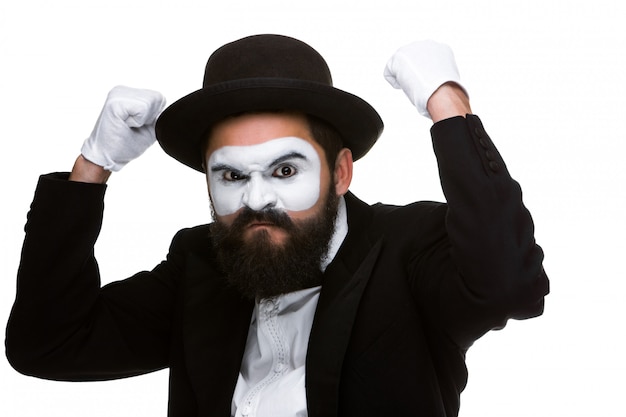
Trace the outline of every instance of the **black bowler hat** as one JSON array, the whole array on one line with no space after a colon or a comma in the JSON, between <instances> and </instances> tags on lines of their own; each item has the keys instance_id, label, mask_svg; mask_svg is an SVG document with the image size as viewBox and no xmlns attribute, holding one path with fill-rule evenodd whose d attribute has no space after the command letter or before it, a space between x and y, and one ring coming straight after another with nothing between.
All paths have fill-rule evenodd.
<instances>
[{"instance_id":1,"label":"black bowler hat","mask_svg":"<svg viewBox=\"0 0 626 417\"><path fill-rule=\"evenodd\" d=\"M351 149L354 160L361 158L374 144L383 131L383 122L373 107L359 97L333 87L330 71L323 57L307 44L289 37L278 35L255 35L226 44L211 54L206 66L203 87L171 104L160 116L156 124L156 136L161 146L169 155L188 166L202 172L203 157L201 153L202 144L212 125L230 115L251 111L274 110L295 110L321 118L335 127L341 135L345 146Z\"/></svg>"}]
</instances>

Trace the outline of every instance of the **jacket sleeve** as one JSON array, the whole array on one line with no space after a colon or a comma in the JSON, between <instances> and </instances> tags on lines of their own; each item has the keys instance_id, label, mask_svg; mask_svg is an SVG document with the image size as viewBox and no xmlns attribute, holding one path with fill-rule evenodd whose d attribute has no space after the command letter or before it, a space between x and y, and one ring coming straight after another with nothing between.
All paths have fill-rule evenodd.
<instances>
[{"instance_id":1,"label":"jacket sleeve","mask_svg":"<svg viewBox=\"0 0 626 417\"><path fill-rule=\"evenodd\" d=\"M428 256L431 260L421 271L421 285L429 290L421 292L421 303L427 307L430 322L436 323L436 327L444 330L457 346L467 348L488 330L503 328L509 318L524 319L542 314L545 295L549 292L549 283L542 266L543 252L535 242L531 215L523 204L520 186L511 177L503 160L477 116L468 114L466 118L457 117L436 123L431 130L434 148L438 163L441 183L447 202L447 211L445 217L446 238L436 245Z\"/></svg>"},{"instance_id":2,"label":"jacket sleeve","mask_svg":"<svg viewBox=\"0 0 626 417\"><path fill-rule=\"evenodd\" d=\"M6 354L12 366L22 373L45 378L64 380L99 380L131 376L167 367L171 314L176 292L176 277L180 275L181 258L172 250L165 261L150 272L142 272L126 280L100 287L100 277L94 253L94 246L101 227L105 186L66 181L67 174L51 174L40 178L28 216L17 281L17 293L6 330Z\"/></svg>"}]
</instances>

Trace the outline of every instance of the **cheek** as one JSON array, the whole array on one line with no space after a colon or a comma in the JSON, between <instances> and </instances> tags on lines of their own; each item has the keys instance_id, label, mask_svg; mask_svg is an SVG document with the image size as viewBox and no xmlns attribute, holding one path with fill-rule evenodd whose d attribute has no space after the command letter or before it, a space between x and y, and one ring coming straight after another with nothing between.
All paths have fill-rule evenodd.
<instances>
[{"instance_id":1,"label":"cheek","mask_svg":"<svg viewBox=\"0 0 626 417\"><path fill-rule=\"evenodd\" d=\"M320 197L320 177L319 172L310 172L299 176L294 182L287 183L286 181L276 180L275 190L277 199L277 208L283 209L291 212L295 212L307 210L313 207L318 201Z\"/></svg>"},{"instance_id":2,"label":"cheek","mask_svg":"<svg viewBox=\"0 0 626 417\"><path fill-rule=\"evenodd\" d=\"M243 187L227 186L209 177L209 192L213 207L217 215L222 216L226 216L234 213L239 210L242 206Z\"/></svg>"}]
</instances>

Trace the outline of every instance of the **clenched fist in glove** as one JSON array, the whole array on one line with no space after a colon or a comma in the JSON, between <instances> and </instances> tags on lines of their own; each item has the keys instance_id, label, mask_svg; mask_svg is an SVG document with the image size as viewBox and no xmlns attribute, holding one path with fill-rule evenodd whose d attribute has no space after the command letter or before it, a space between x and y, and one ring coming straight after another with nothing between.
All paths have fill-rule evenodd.
<instances>
[{"instance_id":1,"label":"clenched fist in glove","mask_svg":"<svg viewBox=\"0 0 626 417\"><path fill-rule=\"evenodd\" d=\"M159 92L150 90L138 89L122 86L118 86L110 90L100 115L92 132L82 146L81 153L85 159L110 171L118 171L129 162L144 153L156 140L154 129L156 121L165 106L165 99Z\"/></svg>"},{"instance_id":2,"label":"clenched fist in glove","mask_svg":"<svg viewBox=\"0 0 626 417\"><path fill-rule=\"evenodd\" d=\"M429 40L413 42L401 48L390 58L384 71L385 78L394 88L402 89L421 115L431 118L427 108L428 100L439 87L448 82L454 82L462 88L458 71L453 53L450 47L444 44Z\"/></svg>"}]
</instances>

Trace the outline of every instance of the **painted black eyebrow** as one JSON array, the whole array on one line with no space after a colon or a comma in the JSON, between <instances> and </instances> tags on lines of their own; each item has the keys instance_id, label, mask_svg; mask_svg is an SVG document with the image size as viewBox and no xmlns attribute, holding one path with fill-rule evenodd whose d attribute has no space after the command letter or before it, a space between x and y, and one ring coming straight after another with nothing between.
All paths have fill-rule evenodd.
<instances>
[{"instance_id":1,"label":"painted black eyebrow","mask_svg":"<svg viewBox=\"0 0 626 417\"><path fill-rule=\"evenodd\" d=\"M216 172L228 170L226 171L237 171L237 172L239 171L230 166L225 164L216 164L218 165L214 165L210 168L211 172Z\"/></svg>"},{"instance_id":2,"label":"painted black eyebrow","mask_svg":"<svg viewBox=\"0 0 626 417\"><path fill-rule=\"evenodd\" d=\"M270 166L274 166L291 159L298 159L307 160L308 158L302 154L298 152L292 152L290 153L285 155L278 158L271 163Z\"/></svg>"},{"instance_id":3,"label":"painted black eyebrow","mask_svg":"<svg viewBox=\"0 0 626 417\"><path fill-rule=\"evenodd\" d=\"M291 159L298 159L307 160L308 158L302 154L298 152L292 152L282 156L273 161L269 166L274 166ZM211 172L228 171L234 171L239 172L239 170L229 165L225 164L217 164L210 167Z\"/></svg>"}]
</instances>

